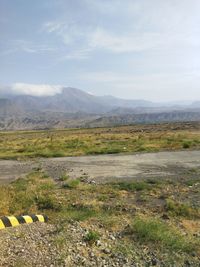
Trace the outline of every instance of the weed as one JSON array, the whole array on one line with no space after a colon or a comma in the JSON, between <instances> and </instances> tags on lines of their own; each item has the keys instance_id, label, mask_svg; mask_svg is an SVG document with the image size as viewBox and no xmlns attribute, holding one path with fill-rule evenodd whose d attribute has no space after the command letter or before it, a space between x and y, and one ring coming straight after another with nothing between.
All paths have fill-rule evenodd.
<instances>
[{"instance_id":1,"label":"weed","mask_svg":"<svg viewBox=\"0 0 200 267\"><path fill-rule=\"evenodd\" d=\"M186 149L190 148L191 144L188 142L184 142L183 144L183 148Z\"/></svg>"},{"instance_id":2,"label":"weed","mask_svg":"<svg viewBox=\"0 0 200 267\"><path fill-rule=\"evenodd\" d=\"M26 190L28 185L28 180L26 179L20 178L18 179L13 182L12 183L12 184L15 188L17 191L24 191Z\"/></svg>"},{"instance_id":3,"label":"weed","mask_svg":"<svg viewBox=\"0 0 200 267\"><path fill-rule=\"evenodd\" d=\"M67 181L69 178L69 176L65 174L63 174L59 177L59 181Z\"/></svg>"},{"instance_id":4,"label":"weed","mask_svg":"<svg viewBox=\"0 0 200 267\"><path fill-rule=\"evenodd\" d=\"M80 180L78 179L74 179L76 180L71 180L67 182L64 184L63 183L63 188L73 189L78 187L80 183Z\"/></svg>"},{"instance_id":5,"label":"weed","mask_svg":"<svg viewBox=\"0 0 200 267\"><path fill-rule=\"evenodd\" d=\"M185 181L185 184L188 186L192 186L198 183L200 183L200 179L196 178L197 179L192 179Z\"/></svg>"},{"instance_id":6,"label":"weed","mask_svg":"<svg viewBox=\"0 0 200 267\"><path fill-rule=\"evenodd\" d=\"M37 206L39 210L50 210L59 211L61 208L59 204L57 203L56 199L51 196L43 195L39 196L38 196L35 201L36 201Z\"/></svg>"},{"instance_id":7,"label":"weed","mask_svg":"<svg viewBox=\"0 0 200 267\"><path fill-rule=\"evenodd\" d=\"M16 194L13 194L13 195L10 200L10 205L9 212L10 214L14 214L27 213L31 211L34 206L35 202L34 201L34 197L35 197L34 193L28 193L25 191L20 191Z\"/></svg>"},{"instance_id":8,"label":"weed","mask_svg":"<svg viewBox=\"0 0 200 267\"><path fill-rule=\"evenodd\" d=\"M151 189L151 188L150 184L149 184L145 182L121 182L113 185L120 190L133 191L138 191L147 190Z\"/></svg>"},{"instance_id":9,"label":"weed","mask_svg":"<svg viewBox=\"0 0 200 267\"><path fill-rule=\"evenodd\" d=\"M96 242L98 239L99 241L100 235L98 232L94 231L89 231L86 235L84 239L84 240L90 244L92 244Z\"/></svg>"},{"instance_id":10,"label":"weed","mask_svg":"<svg viewBox=\"0 0 200 267\"><path fill-rule=\"evenodd\" d=\"M175 201L168 199L166 202L165 209L166 207L166 211L170 212L171 215L180 216L189 218L193 218L197 217L197 219L200 215L198 211L198 210L195 209L184 203L175 202Z\"/></svg>"},{"instance_id":11,"label":"weed","mask_svg":"<svg viewBox=\"0 0 200 267\"><path fill-rule=\"evenodd\" d=\"M62 213L62 216L69 220L82 221L86 220L97 215L97 212L93 209L91 207L83 206L84 205L73 206L69 205Z\"/></svg>"},{"instance_id":12,"label":"weed","mask_svg":"<svg viewBox=\"0 0 200 267\"><path fill-rule=\"evenodd\" d=\"M55 183L51 181L46 182L44 184L44 182L37 186L37 190L42 191L40 190L44 191L47 191L55 189Z\"/></svg>"}]
</instances>

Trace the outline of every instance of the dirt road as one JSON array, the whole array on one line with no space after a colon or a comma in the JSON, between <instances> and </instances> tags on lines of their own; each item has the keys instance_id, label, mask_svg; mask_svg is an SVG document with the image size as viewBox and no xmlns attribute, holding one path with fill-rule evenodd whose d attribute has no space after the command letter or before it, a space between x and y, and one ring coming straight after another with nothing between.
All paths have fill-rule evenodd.
<instances>
[{"instance_id":1,"label":"dirt road","mask_svg":"<svg viewBox=\"0 0 200 267\"><path fill-rule=\"evenodd\" d=\"M95 180L97 182L104 182L113 180L126 179L164 178L186 178L195 176L200 170L200 151L182 151L178 152L165 152L141 154L125 155L104 155L94 156L74 157L43 159L38 159L30 161L24 161L0 160L0 183L6 183L19 177L22 177L37 168L41 168L50 175L55 178L59 178L63 174L67 172L71 177L87 177L91 180Z\"/></svg>"}]
</instances>

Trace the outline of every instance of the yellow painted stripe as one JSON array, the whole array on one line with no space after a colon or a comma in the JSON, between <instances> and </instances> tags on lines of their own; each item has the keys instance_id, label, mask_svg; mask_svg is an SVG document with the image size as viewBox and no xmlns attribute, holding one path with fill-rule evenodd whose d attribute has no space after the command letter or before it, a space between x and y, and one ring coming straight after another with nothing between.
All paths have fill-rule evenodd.
<instances>
[{"instance_id":1,"label":"yellow painted stripe","mask_svg":"<svg viewBox=\"0 0 200 267\"><path fill-rule=\"evenodd\" d=\"M22 216L25 220L27 224L32 223L33 223L33 221L31 217L27 215L23 216Z\"/></svg>"},{"instance_id":2,"label":"yellow painted stripe","mask_svg":"<svg viewBox=\"0 0 200 267\"><path fill-rule=\"evenodd\" d=\"M16 217L12 216L7 216L7 217L9 220L12 226L14 227L19 225L19 223Z\"/></svg>"},{"instance_id":3,"label":"yellow painted stripe","mask_svg":"<svg viewBox=\"0 0 200 267\"><path fill-rule=\"evenodd\" d=\"M45 220L44 221L44 216L42 215L36 215L38 219L40 222L44 222Z\"/></svg>"},{"instance_id":4,"label":"yellow painted stripe","mask_svg":"<svg viewBox=\"0 0 200 267\"><path fill-rule=\"evenodd\" d=\"M0 229L4 229L5 227L3 222L2 221L1 219L0 222Z\"/></svg>"}]
</instances>

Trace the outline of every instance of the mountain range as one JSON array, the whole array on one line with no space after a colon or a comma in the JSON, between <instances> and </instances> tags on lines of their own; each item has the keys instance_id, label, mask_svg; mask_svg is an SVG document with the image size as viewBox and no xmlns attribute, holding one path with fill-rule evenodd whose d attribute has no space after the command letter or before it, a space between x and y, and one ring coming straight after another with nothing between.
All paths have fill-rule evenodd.
<instances>
[{"instance_id":1,"label":"mountain range","mask_svg":"<svg viewBox=\"0 0 200 267\"><path fill-rule=\"evenodd\" d=\"M111 96L95 96L78 89L69 87L67 87L62 89L62 93L58 93L53 96L44 96L40 97L28 95L24 95L0 94L0 130L30 129L62 128L69 127L88 127L110 125L115 125L137 123L159 122L166 121L184 121L199 120L200 116L200 102L191 103L187 104L183 103L169 103L165 104L161 103L155 103L143 100L127 100L118 98Z\"/></svg>"}]
</instances>

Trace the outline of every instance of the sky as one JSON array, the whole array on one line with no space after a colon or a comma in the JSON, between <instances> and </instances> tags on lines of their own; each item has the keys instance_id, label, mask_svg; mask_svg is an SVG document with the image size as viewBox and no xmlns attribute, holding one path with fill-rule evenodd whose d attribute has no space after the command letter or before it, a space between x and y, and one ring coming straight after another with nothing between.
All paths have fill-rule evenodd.
<instances>
[{"instance_id":1,"label":"sky","mask_svg":"<svg viewBox=\"0 0 200 267\"><path fill-rule=\"evenodd\" d=\"M68 86L78 88L95 95L112 95L123 98L134 99L144 99L158 102L184 100L200 100L200 0L194 0L49 0L0 0L0 91L10 90L15 93L21 93L35 95L52 95L60 92L63 86Z\"/></svg>"}]
</instances>

